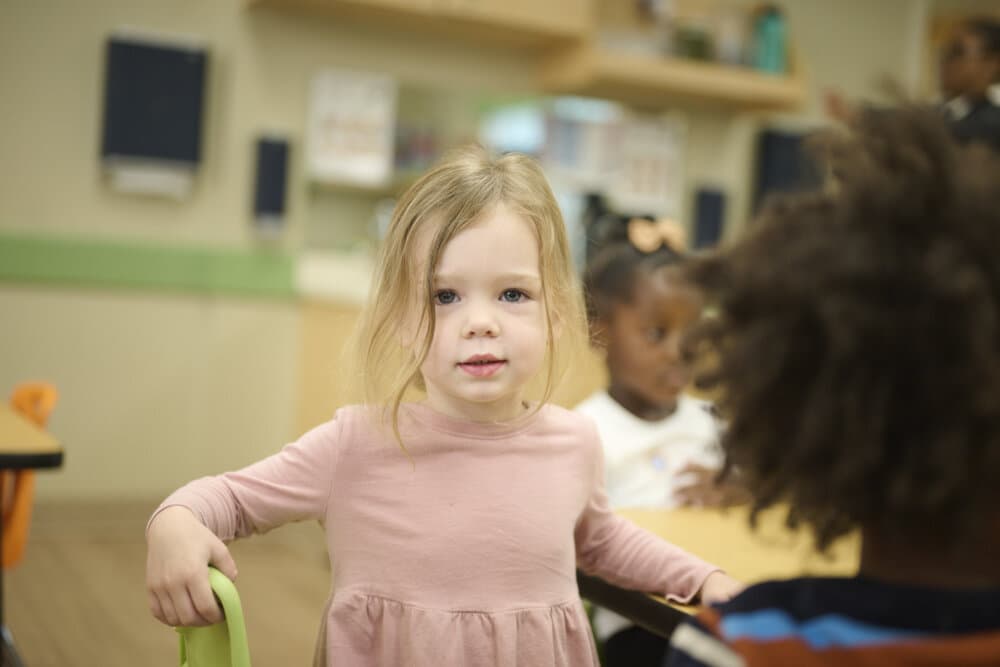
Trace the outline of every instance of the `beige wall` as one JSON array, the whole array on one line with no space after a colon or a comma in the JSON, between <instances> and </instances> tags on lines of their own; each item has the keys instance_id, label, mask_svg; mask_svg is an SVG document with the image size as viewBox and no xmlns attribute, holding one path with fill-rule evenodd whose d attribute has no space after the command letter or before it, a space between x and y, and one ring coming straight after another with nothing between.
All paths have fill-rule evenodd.
<instances>
[{"instance_id":1,"label":"beige wall","mask_svg":"<svg viewBox=\"0 0 1000 667\"><path fill-rule=\"evenodd\" d=\"M320 67L337 65L389 72L409 83L491 88L514 93L531 89L530 55L388 30L367 30L343 21L243 10L237 0L7 0L0 9L0 75L5 103L0 105L0 143L5 153L0 180L0 230L247 248L254 246L248 216L252 139L262 130L287 132L300 150L309 77ZM197 475L237 466L271 452L308 426L329 416L342 394L336 377L340 342L350 323L352 308L197 296L0 285L0 390L26 378L51 379L63 392L51 427L67 444L67 464L61 472L42 475L38 493L44 497L154 497ZM193 197L181 203L111 194L102 184L97 162L103 38L117 25L198 36L210 43L212 61L203 164ZM824 85L836 85L852 96L866 94L881 73L902 67L908 0L790 0L788 6L793 33L811 78L812 100L806 116L816 121L818 93ZM737 231L747 206L754 133L761 119L716 113L691 116L687 152L687 183L720 185L729 193L729 231ZM317 206L301 178L301 153L293 152L288 233L282 244L297 250L311 215L335 217L357 208ZM600 382L599 362L583 358L557 400L569 404Z\"/></svg>"},{"instance_id":2,"label":"beige wall","mask_svg":"<svg viewBox=\"0 0 1000 667\"><path fill-rule=\"evenodd\" d=\"M5 4L0 29L0 78L8 87L4 96L17 102L0 106L0 131L7 154L19 156L0 186L0 227L228 245L252 245L248 211L252 140L261 131L285 132L293 138L293 150L301 148L308 82L314 71L325 66L344 66L389 72L405 82L493 89L514 92L532 88L531 56L510 50L449 43L441 38L382 29L373 31L345 21L243 9L238 0L158 2L154 0L95 0L90 2L11 0ZM203 165L194 197L177 203L114 195L102 187L97 158L100 125L103 39L118 25L198 36L209 42L212 60ZM795 118L821 119L821 91L832 86L855 98L873 95L881 74L904 76L908 21L924 4L918 0L791 0L785 3L793 36L809 76L810 97L806 111ZM717 184L732 192L730 228L737 229L745 206L746 173L755 125L747 119L721 114L694 114L691 118L687 182ZM312 209L308 189L301 181L300 159L293 159L286 245L296 247ZM937 0L941 6L978 4L973 1Z\"/></svg>"},{"instance_id":3,"label":"beige wall","mask_svg":"<svg viewBox=\"0 0 1000 667\"><path fill-rule=\"evenodd\" d=\"M885 76L903 78L906 68L906 47L908 43L911 15L920 10L920 0L840 0L833 2L822 0L796 0L786 4L791 28L797 46L806 60L809 90L809 102L804 115L817 119L822 118L822 95L826 89L838 89L851 98L871 97L879 93L880 79Z\"/></svg>"},{"instance_id":4,"label":"beige wall","mask_svg":"<svg viewBox=\"0 0 1000 667\"><path fill-rule=\"evenodd\" d=\"M786 128L792 130L811 129L826 123L822 101L825 90L836 89L850 99L871 99L879 96L881 78L891 75L905 81L907 45L921 11L921 0L788 0L780 3L785 9L798 64L803 68L809 90L805 108L794 114L764 115L732 115L720 112L691 114L689 118L685 177L690 192L702 184L719 188L727 193L726 238L735 238L745 226L751 205L754 184L749 176L753 165L756 134L761 127ZM688 201L687 219L693 218L693 202Z\"/></svg>"},{"instance_id":5,"label":"beige wall","mask_svg":"<svg viewBox=\"0 0 1000 667\"><path fill-rule=\"evenodd\" d=\"M982 14L987 15L1000 16L1000 9L995 0L928 0L931 5L931 11L934 13L943 13L958 12L964 14Z\"/></svg>"},{"instance_id":6,"label":"beige wall","mask_svg":"<svg viewBox=\"0 0 1000 667\"><path fill-rule=\"evenodd\" d=\"M404 81L477 87L487 82L501 89L524 90L532 81L527 57L513 51L457 46L433 37L361 29L344 21L245 9L239 0L87 0L6 0L0 10L0 75L7 103L0 105L0 134L6 155L0 202L0 229L20 229L229 245L252 244L249 221L252 142L258 131L288 132L296 149L301 147L309 79L320 67L341 66L392 73ZM189 200L179 203L115 195L102 186L98 167L104 41L111 30L124 25L167 34L189 34L206 40L211 56L204 153L197 191ZM294 247L309 206L297 159L293 163L288 243Z\"/></svg>"},{"instance_id":7,"label":"beige wall","mask_svg":"<svg viewBox=\"0 0 1000 667\"><path fill-rule=\"evenodd\" d=\"M270 454L293 435L299 314L295 304L133 293L6 287L0 290L0 355L0 384L6 392L17 381L36 379L54 382L62 395L49 427L66 445L66 462L61 471L39 475L39 497L87 497L142 498L157 496L193 477L238 466Z\"/></svg>"},{"instance_id":8,"label":"beige wall","mask_svg":"<svg viewBox=\"0 0 1000 667\"><path fill-rule=\"evenodd\" d=\"M286 248L297 249L310 214L329 215L331 226L354 207L319 207L301 179L301 145L309 78L322 66L344 66L392 73L405 82L481 86L488 71L490 84L513 91L525 90L531 79L524 55L488 48L470 49L396 31L368 31L340 21L244 10L239 0L92 0L9 0L0 9L0 74L6 103L0 105L0 143L5 153L0 182L0 230L246 248L255 245L249 222L252 140L259 131L287 132L294 143ZM268 454L298 434L300 316L298 304L131 292L0 286L0 392L29 377L55 381L63 396L50 428L68 443L65 469L40 477L40 497L155 497L195 476L236 466ZM193 196L182 202L116 195L104 188L98 164L104 39L119 26L200 37L209 44L211 60L203 162ZM327 416L335 406L307 397ZM332 340L327 353L334 356L338 342Z\"/></svg>"}]
</instances>

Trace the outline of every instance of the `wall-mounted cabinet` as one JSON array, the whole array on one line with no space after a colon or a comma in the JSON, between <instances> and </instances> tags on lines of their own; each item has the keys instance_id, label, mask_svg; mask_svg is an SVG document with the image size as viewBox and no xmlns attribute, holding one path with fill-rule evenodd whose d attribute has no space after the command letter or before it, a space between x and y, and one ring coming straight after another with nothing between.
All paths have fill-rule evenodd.
<instances>
[{"instance_id":1,"label":"wall-mounted cabinet","mask_svg":"<svg viewBox=\"0 0 1000 667\"><path fill-rule=\"evenodd\" d=\"M371 20L386 26L423 30L452 37L501 45L545 47L586 37L593 26L593 0L285 0L245 0L249 6L282 10L353 17L362 20Z\"/></svg>"}]
</instances>

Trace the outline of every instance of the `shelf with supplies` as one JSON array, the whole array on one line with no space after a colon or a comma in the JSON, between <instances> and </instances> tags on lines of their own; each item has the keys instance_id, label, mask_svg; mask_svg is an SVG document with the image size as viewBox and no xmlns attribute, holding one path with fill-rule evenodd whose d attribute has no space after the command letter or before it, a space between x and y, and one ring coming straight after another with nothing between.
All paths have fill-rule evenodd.
<instances>
[{"instance_id":1,"label":"shelf with supplies","mask_svg":"<svg viewBox=\"0 0 1000 667\"><path fill-rule=\"evenodd\" d=\"M617 101L639 109L656 110L681 107L712 106L744 111L794 110L803 104L806 92L805 82L800 75L777 75L737 66L673 58L614 52L585 44L550 54L540 66L539 87L547 93L576 95Z\"/></svg>"},{"instance_id":2,"label":"shelf with supplies","mask_svg":"<svg viewBox=\"0 0 1000 667\"><path fill-rule=\"evenodd\" d=\"M391 27L422 31L475 42L483 40L500 46L547 48L555 43L583 39L592 27L593 13L591 0L437 0L243 0L247 6L294 12L350 18Z\"/></svg>"}]
</instances>

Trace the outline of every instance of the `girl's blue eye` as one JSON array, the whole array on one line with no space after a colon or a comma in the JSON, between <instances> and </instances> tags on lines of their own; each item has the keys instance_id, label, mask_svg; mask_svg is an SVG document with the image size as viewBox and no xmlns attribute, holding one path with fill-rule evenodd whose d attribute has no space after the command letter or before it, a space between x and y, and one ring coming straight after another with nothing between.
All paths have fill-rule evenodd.
<instances>
[{"instance_id":1,"label":"girl's blue eye","mask_svg":"<svg viewBox=\"0 0 1000 667\"><path fill-rule=\"evenodd\" d=\"M647 330L647 341L655 343L662 341L666 335L666 329L661 327L655 327Z\"/></svg>"},{"instance_id":2,"label":"girl's blue eye","mask_svg":"<svg viewBox=\"0 0 1000 667\"><path fill-rule=\"evenodd\" d=\"M518 289L505 289L501 295L501 300L512 303L516 303L526 298L526 294L522 291Z\"/></svg>"},{"instance_id":3,"label":"girl's blue eye","mask_svg":"<svg viewBox=\"0 0 1000 667\"><path fill-rule=\"evenodd\" d=\"M439 305L448 305L454 303L458 298L456 293L452 290L440 290L435 293L434 298L435 303Z\"/></svg>"}]
</instances>

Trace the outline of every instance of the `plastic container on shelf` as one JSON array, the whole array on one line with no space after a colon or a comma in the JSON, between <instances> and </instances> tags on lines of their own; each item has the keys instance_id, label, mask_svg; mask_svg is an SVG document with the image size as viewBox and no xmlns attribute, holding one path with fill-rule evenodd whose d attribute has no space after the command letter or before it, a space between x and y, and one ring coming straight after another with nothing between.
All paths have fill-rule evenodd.
<instances>
[{"instance_id":1,"label":"plastic container on shelf","mask_svg":"<svg viewBox=\"0 0 1000 667\"><path fill-rule=\"evenodd\" d=\"M754 23L753 37L752 64L754 68L766 72L777 74L785 74L787 70L787 30L785 17L779 8L773 5L767 5L757 13Z\"/></svg>"}]
</instances>

